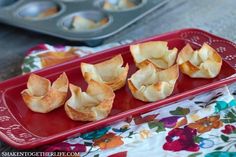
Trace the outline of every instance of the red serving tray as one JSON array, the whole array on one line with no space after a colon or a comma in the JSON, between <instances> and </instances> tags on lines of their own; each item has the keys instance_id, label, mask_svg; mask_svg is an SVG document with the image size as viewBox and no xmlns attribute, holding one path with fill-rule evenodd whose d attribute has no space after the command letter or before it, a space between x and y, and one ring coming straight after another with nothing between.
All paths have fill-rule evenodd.
<instances>
[{"instance_id":1,"label":"red serving tray","mask_svg":"<svg viewBox=\"0 0 236 157\"><path fill-rule=\"evenodd\" d=\"M236 81L235 77L225 79L235 73L235 68L236 48L235 44L229 41L198 29L184 29L168 33L167 33L136 42L134 43L159 40L169 41L169 47L176 47L180 50L186 43L190 43L194 48L198 48L205 42L206 42L217 50L224 60L221 72L215 79L192 79L185 75L181 74L176 84L174 92L168 98L152 103L147 103L134 99L129 90L127 85L121 89L115 92L116 95L112 110L110 114L107 118L93 122L78 122L70 120L66 115L63 107L46 114L41 114L30 111L23 102L20 92L25 89L29 74L17 77L0 83L0 138L7 143L12 146L19 149L29 149L51 143L57 142L72 137L77 136L83 133L109 125L117 121L123 120L128 117L143 113L162 107L190 96L205 92ZM135 66L129 50L129 45L125 45L78 59L59 65L35 72L37 74L45 77L51 80L55 80L62 72L66 72L70 82L79 86L85 89L87 85L84 80L81 74L80 67L80 62L97 63L105 60L122 53L125 63L129 63L130 68L128 77L137 70Z\"/></svg>"}]
</instances>

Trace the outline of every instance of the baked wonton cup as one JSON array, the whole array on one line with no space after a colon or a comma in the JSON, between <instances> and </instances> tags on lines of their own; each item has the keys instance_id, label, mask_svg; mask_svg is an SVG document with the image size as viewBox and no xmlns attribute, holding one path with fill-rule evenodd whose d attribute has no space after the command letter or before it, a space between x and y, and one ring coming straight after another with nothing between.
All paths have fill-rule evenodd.
<instances>
[{"instance_id":1,"label":"baked wonton cup","mask_svg":"<svg viewBox=\"0 0 236 157\"><path fill-rule=\"evenodd\" d=\"M109 0L105 0L103 5L103 9L111 11L116 11L123 10L135 7L136 5L129 0L118 0L114 1L114 0L113 1Z\"/></svg>"},{"instance_id":2,"label":"baked wonton cup","mask_svg":"<svg viewBox=\"0 0 236 157\"><path fill-rule=\"evenodd\" d=\"M140 68L149 64L150 63L154 65L156 67L160 69L166 69L173 65L175 63L177 55L178 49L176 48L170 50L167 45L168 45L168 42L162 41L152 41L150 42L142 43L130 46L130 50L135 62L137 67Z\"/></svg>"},{"instance_id":3,"label":"baked wonton cup","mask_svg":"<svg viewBox=\"0 0 236 157\"><path fill-rule=\"evenodd\" d=\"M108 86L102 83L94 81L95 80L90 80L88 84L88 88L87 88L86 92L82 92L81 88L78 87L72 84L70 84L71 97L69 99L65 104L65 110L67 114L72 120L79 121L94 121L102 119L108 116L112 108L115 95L112 89Z\"/></svg>"},{"instance_id":4,"label":"baked wonton cup","mask_svg":"<svg viewBox=\"0 0 236 157\"><path fill-rule=\"evenodd\" d=\"M177 62L179 65L181 72L187 75L192 78L213 78L217 76L220 72L222 64L222 59L220 55L216 52L217 51L208 45L209 44L204 43L202 47L198 50L196 50L194 51L190 45L191 44L187 44L180 52L177 59Z\"/></svg>"},{"instance_id":5,"label":"baked wonton cup","mask_svg":"<svg viewBox=\"0 0 236 157\"><path fill-rule=\"evenodd\" d=\"M98 21L97 22L88 18L86 18L78 15L73 17L72 26L75 31L86 31L96 29L103 26L108 23L108 19L106 18L100 19L102 20Z\"/></svg>"},{"instance_id":6,"label":"baked wonton cup","mask_svg":"<svg viewBox=\"0 0 236 157\"><path fill-rule=\"evenodd\" d=\"M23 90L21 93L23 99L25 103L29 109L35 112L42 113L47 113L63 105L66 99L67 95L69 81L65 73L63 73L51 84L51 82L47 79L42 77L35 74L31 74L28 80L27 85L27 89Z\"/></svg>"},{"instance_id":7,"label":"baked wonton cup","mask_svg":"<svg viewBox=\"0 0 236 157\"><path fill-rule=\"evenodd\" d=\"M140 69L131 76L132 77L128 79L128 85L131 92L135 98L146 102L153 102L158 100L163 99L170 95L173 91L176 82L179 76L179 72L178 65L175 65L165 70L160 71L152 64L148 64Z\"/></svg>"},{"instance_id":8,"label":"baked wonton cup","mask_svg":"<svg viewBox=\"0 0 236 157\"><path fill-rule=\"evenodd\" d=\"M122 67L123 63L123 59L121 55L117 55L117 56L103 62L96 64L81 63L81 69L84 79L85 77L86 82L90 82L88 81L93 80L103 83L104 83L112 88L114 91L119 89L123 87L125 84L128 72L129 67L127 63L125 67Z\"/></svg>"}]
</instances>

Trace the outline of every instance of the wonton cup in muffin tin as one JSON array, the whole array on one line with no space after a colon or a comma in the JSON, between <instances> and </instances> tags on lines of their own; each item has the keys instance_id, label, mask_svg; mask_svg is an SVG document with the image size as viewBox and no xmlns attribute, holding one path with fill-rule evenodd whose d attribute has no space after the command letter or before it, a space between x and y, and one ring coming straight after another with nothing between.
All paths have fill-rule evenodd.
<instances>
[{"instance_id":1,"label":"wonton cup in muffin tin","mask_svg":"<svg viewBox=\"0 0 236 157\"><path fill-rule=\"evenodd\" d=\"M85 77L86 82L88 82L92 79L99 82L104 83L107 85L109 85L114 91L119 89L123 87L125 84L129 68L129 67L127 63L125 67L122 67L123 63L123 59L121 55L117 55L117 56L103 62L95 64L81 63L81 69L84 79Z\"/></svg>"},{"instance_id":2,"label":"wonton cup in muffin tin","mask_svg":"<svg viewBox=\"0 0 236 157\"><path fill-rule=\"evenodd\" d=\"M187 44L180 52L177 59L177 62L179 65L181 72L193 78L213 78L217 76L220 72L222 64L222 60L221 56L217 53L218 52L207 44L205 42L202 47L198 50L196 50L194 51L190 45L191 44Z\"/></svg>"},{"instance_id":3,"label":"wonton cup in muffin tin","mask_svg":"<svg viewBox=\"0 0 236 157\"><path fill-rule=\"evenodd\" d=\"M34 1L36 2L31 2L21 7L20 8L17 12L17 15L22 18L29 20L42 20L47 18L52 17L56 15L61 11L62 7L59 3L52 1Z\"/></svg>"},{"instance_id":4,"label":"wonton cup in muffin tin","mask_svg":"<svg viewBox=\"0 0 236 157\"><path fill-rule=\"evenodd\" d=\"M108 19L106 18L101 19L101 20L96 22L96 21L91 20L87 18L85 18L81 16L75 16L73 19L73 21L72 26L74 30L78 31L82 31L87 30L96 29L105 25L108 21Z\"/></svg>"},{"instance_id":5,"label":"wonton cup in muffin tin","mask_svg":"<svg viewBox=\"0 0 236 157\"><path fill-rule=\"evenodd\" d=\"M137 67L140 68L149 64L149 63L153 64L156 68L162 69L166 69L173 65L175 63L177 55L178 50L177 48L169 49L168 46L168 42L164 41L149 41L151 42L139 43L141 44L132 45L130 46L130 50L135 62Z\"/></svg>"},{"instance_id":6,"label":"wonton cup in muffin tin","mask_svg":"<svg viewBox=\"0 0 236 157\"><path fill-rule=\"evenodd\" d=\"M128 10L134 8L138 6L142 3L142 0L103 0L100 2L101 8L105 9L103 10L112 11L123 11Z\"/></svg>"},{"instance_id":7,"label":"wonton cup in muffin tin","mask_svg":"<svg viewBox=\"0 0 236 157\"><path fill-rule=\"evenodd\" d=\"M128 85L131 92L134 97L139 100L146 102L154 102L158 100L163 99L172 94L173 90L174 90L175 84L179 76L179 70L178 65L175 65L167 69L159 71L153 64L149 64L142 67L131 76L132 77L128 79Z\"/></svg>"},{"instance_id":8,"label":"wonton cup in muffin tin","mask_svg":"<svg viewBox=\"0 0 236 157\"><path fill-rule=\"evenodd\" d=\"M91 79L88 83L88 87L86 91L87 92L82 92L81 88L71 84L70 85L71 96L67 102L66 100L65 106L65 110L67 114L72 120L79 121L94 121L102 119L107 117L110 112L112 108L115 95L111 87L108 86L103 83L97 82Z\"/></svg>"},{"instance_id":9,"label":"wonton cup in muffin tin","mask_svg":"<svg viewBox=\"0 0 236 157\"><path fill-rule=\"evenodd\" d=\"M74 13L71 14L65 17L61 22L62 27L66 30L68 31L79 32L85 32L98 31L98 30L103 28L108 25L111 21L110 17L105 13L100 11L97 11L92 10L88 11L82 11Z\"/></svg>"},{"instance_id":10,"label":"wonton cup in muffin tin","mask_svg":"<svg viewBox=\"0 0 236 157\"><path fill-rule=\"evenodd\" d=\"M66 100L69 82L67 77L65 73L63 73L51 84L51 82L47 79L42 77L35 74L31 74L28 80L27 85L27 89L23 90L21 93L23 99L25 103L29 109L35 112L42 113L47 113L63 105Z\"/></svg>"}]
</instances>

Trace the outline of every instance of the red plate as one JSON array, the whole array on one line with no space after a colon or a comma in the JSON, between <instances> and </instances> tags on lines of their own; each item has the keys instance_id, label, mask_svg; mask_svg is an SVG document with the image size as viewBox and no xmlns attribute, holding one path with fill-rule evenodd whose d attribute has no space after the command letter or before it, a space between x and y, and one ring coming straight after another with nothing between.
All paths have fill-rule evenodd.
<instances>
[{"instance_id":1,"label":"red plate","mask_svg":"<svg viewBox=\"0 0 236 157\"><path fill-rule=\"evenodd\" d=\"M26 88L26 83L28 79L28 74L11 79L1 83L0 88L0 138L10 145L19 149L28 149L59 141L102 127L131 116L147 112L169 104L192 95L211 90L220 86L231 83L236 81L236 78L224 79L235 73L233 66L235 66L234 58L236 57L236 47L234 43L197 29L186 29L160 35L143 40L138 42L142 42L154 40L162 40L169 41L169 47L176 47L180 50L186 43L190 43L195 48L199 48L205 41L217 50L224 60L221 72L215 79L193 79L181 74L178 80L173 93L171 96L163 100L152 103L144 103L133 98L127 86L115 92L116 96L112 110L108 118L94 122L76 122L69 119L66 115L63 107L46 114L35 113L29 110L24 103L20 94L21 91ZM129 76L137 70L135 66L129 50L129 45L126 45L82 58L36 72L38 74L54 81L62 72L66 72L71 83L78 85L85 89L87 85L81 75L80 66L80 62L97 63L110 58L117 54L122 54L125 62L129 63L130 68L129 72ZM229 65L226 60L230 63Z\"/></svg>"}]
</instances>

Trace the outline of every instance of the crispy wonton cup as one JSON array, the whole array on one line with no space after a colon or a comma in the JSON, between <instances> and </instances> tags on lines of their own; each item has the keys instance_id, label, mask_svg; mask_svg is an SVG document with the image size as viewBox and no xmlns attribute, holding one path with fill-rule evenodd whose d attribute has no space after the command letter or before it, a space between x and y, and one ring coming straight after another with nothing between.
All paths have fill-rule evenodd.
<instances>
[{"instance_id":1,"label":"crispy wonton cup","mask_svg":"<svg viewBox=\"0 0 236 157\"><path fill-rule=\"evenodd\" d=\"M158 68L157 70L153 64L149 64L146 66L141 68L128 79L128 85L131 92L135 98L146 102L154 102L158 100L163 99L170 95L173 91L176 82L179 76L179 72L178 65L175 65L165 70L159 71Z\"/></svg>"},{"instance_id":2,"label":"crispy wonton cup","mask_svg":"<svg viewBox=\"0 0 236 157\"><path fill-rule=\"evenodd\" d=\"M91 80L88 84L88 88L87 88L86 92L82 92L81 88L78 87L72 84L70 84L71 97L67 101L65 104L65 110L67 114L72 120L79 121L94 121L102 119L108 116L112 108L115 95L112 89L108 86L102 83L94 81L95 80Z\"/></svg>"},{"instance_id":3,"label":"crispy wonton cup","mask_svg":"<svg viewBox=\"0 0 236 157\"><path fill-rule=\"evenodd\" d=\"M86 82L89 82L91 79L96 81L98 82L105 83L105 84L110 86L113 90L114 91L119 89L123 87L125 84L128 72L129 67L127 63L125 67L122 67L123 63L123 59L121 55L118 55L109 60L96 64L81 63L81 69L84 79L85 77Z\"/></svg>"},{"instance_id":4,"label":"crispy wonton cup","mask_svg":"<svg viewBox=\"0 0 236 157\"><path fill-rule=\"evenodd\" d=\"M209 44L204 43L202 47L198 50L194 51L190 45L191 44L187 44L180 52L177 59L177 62L180 68L181 72L193 78L213 78L217 76L220 72L222 64L222 59L220 55L216 52L217 51L208 45Z\"/></svg>"},{"instance_id":5,"label":"crispy wonton cup","mask_svg":"<svg viewBox=\"0 0 236 157\"><path fill-rule=\"evenodd\" d=\"M29 109L35 112L43 113L47 113L63 105L66 99L67 95L69 81L65 73L63 73L51 84L51 82L47 79L42 77L35 74L31 74L28 80L27 85L27 89L23 90L21 93L23 99L25 103Z\"/></svg>"},{"instance_id":6,"label":"crispy wonton cup","mask_svg":"<svg viewBox=\"0 0 236 157\"><path fill-rule=\"evenodd\" d=\"M100 21L96 22L90 19L77 15L78 16L74 16L72 24L72 27L77 31L83 31L95 29L100 27L104 25L108 22L108 19L106 18L101 19Z\"/></svg>"},{"instance_id":7,"label":"crispy wonton cup","mask_svg":"<svg viewBox=\"0 0 236 157\"><path fill-rule=\"evenodd\" d=\"M142 43L130 46L130 50L135 62L137 67L140 68L149 64L149 63L153 64L156 68L162 69L166 69L173 65L175 62L177 55L178 49L176 48L170 50L167 45L168 45L168 42L162 41L152 41L150 42Z\"/></svg>"},{"instance_id":8,"label":"crispy wonton cup","mask_svg":"<svg viewBox=\"0 0 236 157\"><path fill-rule=\"evenodd\" d=\"M115 11L127 9L135 7L136 5L129 0L117 0L119 1L114 4L114 0L112 4L109 0L105 0L103 5L103 9L113 11Z\"/></svg>"}]
</instances>

